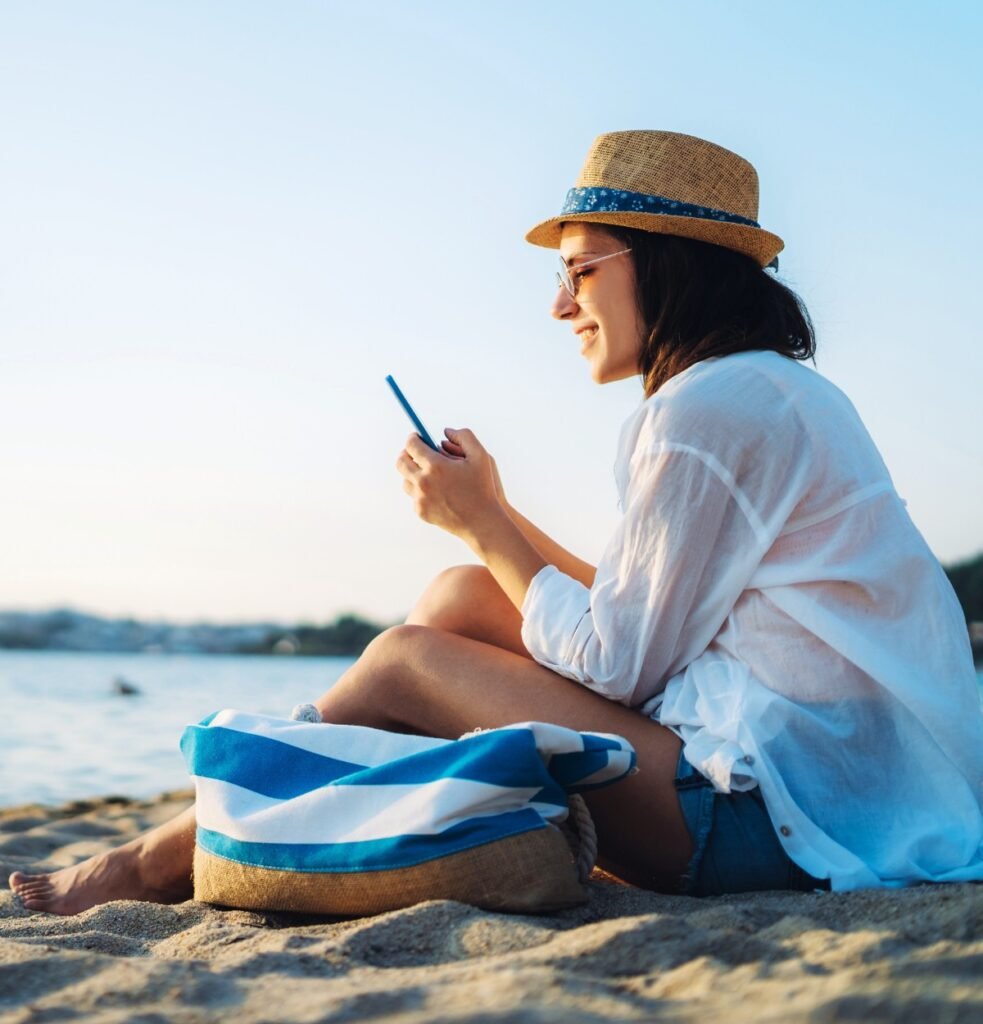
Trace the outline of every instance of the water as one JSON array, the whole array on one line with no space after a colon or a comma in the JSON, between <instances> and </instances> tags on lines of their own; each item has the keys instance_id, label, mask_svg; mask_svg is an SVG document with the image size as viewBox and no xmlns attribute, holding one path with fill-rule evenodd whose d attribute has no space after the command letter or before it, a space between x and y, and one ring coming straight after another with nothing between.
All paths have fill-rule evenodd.
<instances>
[{"instance_id":1,"label":"water","mask_svg":"<svg viewBox=\"0 0 983 1024\"><path fill-rule=\"evenodd\" d=\"M295 704L316 700L356 660L351 658L288 658L186 655L140 655L0 651L0 807L32 802L55 804L75 799L114 794L143 798L165 790L191 788L178 743L184 727L223 707L287 717ZM120 676L140 687L141 695L125 697L113 694L113 681ZM983 695L983 670L978 675Z\"/></svg>"},{"instance_id":2,"label":"water","mask_svg":"<svg viewBox=\"0 0 983 1024\"><path fill-rule=\"evenodd\" d=\"M75 799L113 794L142 798L170 789L183 789L192 786L177 744L185 726L223 707L288 717L295 704L313 701L329 688L356 659L0 651L0 807L32 802L56 804ZM137 697L114 694L113 681L120 676L140 688Z\"/></svg>"}]
</instances>

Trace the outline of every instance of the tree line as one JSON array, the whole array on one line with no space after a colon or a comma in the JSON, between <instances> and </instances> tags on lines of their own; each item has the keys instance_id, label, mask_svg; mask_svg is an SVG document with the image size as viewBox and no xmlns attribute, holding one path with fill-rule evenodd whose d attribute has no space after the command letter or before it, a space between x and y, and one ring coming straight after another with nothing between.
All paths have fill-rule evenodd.
<instances>
[{"instance_id":1,"label":"tree line","mask_svg":"<svg viewBox=\"0 0 983 1024\"><path fill-rule=\"evenodd\" d=\"M983 623L983 552L975 557L944 568L962 607L967 623Z\"/></svg>"},{"instance_id":2,"label":"tree line","mask_svg":"<svg viewBox=\"0 0 983 1024\"><path fill-rule=\"evenodd\" d=\"M283 654L354 657L360 655L371 641L391 626L350 614L339 615L333 622L324 625L304 624L289 627L278 625L173 627L163 623L147 624L131 620L108 620L67 610L56 610L46 613L0 613L0 648L84 650L190 650L202 653ZM983 552L972 558L943 567L959 601L969 628L977 661L983 661Z\"/></svg>"}]
</instances>

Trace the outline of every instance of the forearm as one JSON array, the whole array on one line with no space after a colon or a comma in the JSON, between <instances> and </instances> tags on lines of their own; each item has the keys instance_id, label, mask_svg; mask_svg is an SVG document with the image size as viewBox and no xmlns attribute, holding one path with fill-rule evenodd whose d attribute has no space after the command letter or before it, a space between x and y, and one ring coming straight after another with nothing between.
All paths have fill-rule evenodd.
<instances>
[{"instance_id":1,"label":"forearm","mask_svg":"<svg viewBox=\"0 0 983 1024\"><path fill-rule=\"evenodd\" d=\"M520 612L531 581L549 562L525 536L503 507L499 506L494 513L483 519L473 532L462 534L462 538L486 566L501 588Z\"/></svg>"},{"instance_id":2,"label":"forearm","mask_svg":"<svg viewBox=\"0 0 983 1024\"><path fill-rule=\"evenodd\" d=\"M510 517L526 539L550 564L554 565L563 573L577 580L588 588L592 587L596 572L596 567L578 558L560 545L523 516L511 506L507 504L506 509Z\"/></svg>"}]
</instances>

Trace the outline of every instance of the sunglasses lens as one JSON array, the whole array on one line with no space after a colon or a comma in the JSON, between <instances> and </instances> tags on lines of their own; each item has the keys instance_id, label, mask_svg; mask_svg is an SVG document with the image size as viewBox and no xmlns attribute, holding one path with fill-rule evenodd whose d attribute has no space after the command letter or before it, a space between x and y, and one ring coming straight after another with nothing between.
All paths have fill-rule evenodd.
<instances>
[{"instance_id":1,"label":"sunglasses lens","mask_svg":"<svg viewBox=\"0 0 983 1024\"><path fill-rule=\"evenodd\" d=\"M576 289L573 281L566 266L561 257L560 262L561 268L557 274L557 279L560 285L567 291L571 298L576 298Z\"/></svg>"}]
</instances>

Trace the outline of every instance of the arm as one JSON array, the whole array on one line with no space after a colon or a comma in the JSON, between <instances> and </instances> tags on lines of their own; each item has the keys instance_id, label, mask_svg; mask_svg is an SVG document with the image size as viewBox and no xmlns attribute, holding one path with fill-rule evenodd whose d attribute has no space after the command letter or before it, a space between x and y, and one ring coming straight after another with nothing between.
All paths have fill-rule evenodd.
<instances>
[{"instance_id":1,"label":"arm","mask_svg":"<svg viewBox=\"0 0 983 1024\"><path fill-rule=\"evenodd\" d=\"M578 558L560 545L532 523L506 502L505 507L509 516L530 544L538 550L548 563L556 566L560 571L578 581L588 588L592 587L596 573L596 567Z\"/></svg>"},{"instance_id":2,"label":"arm","mask_svg":"<svg viewBox=\"0 0 983 1024\"><path fill-rule=\"evenodd\" d=\"M589 589L593 584L596 573L596 567L574 555L551 538L511 506L505 495L495 460L489 453L488 458L491 464L497 497L511 519L522 535L543 557L547 563L554 565L562 572L579 582ZM464 452L460 445L450 440L442 440L441 445L446 452L459 456Z\"/></svg>"},{"instance_id":3,"label":"arm","mask_svg":"<svg viewBox=\"0 0 983 1024\"><path fill-rule=\"evenodd\" d=\"M509 515L493 460L471 431L446 428L449 440L443 442L443 452L435 455L417 433L411 434L396 466L404 477L404 490L415 498L417 512L425 521L439 526L463 540L484 563L517 610L521 609L531 581L549 564Z\"/></svg>"},{"instance_id":4,"label":"arm","mask_svg":"<svg viewBox=\"0 0 983 1024\"><path fill-rule=\"evenodd\" d=\"M625 514L600 561L594 586L588 590L573 579L551 568L532 580L523 607L522 640L537 662L613 700L635 707L661 691L667 680L705 650L735 604L768 546L767 538L746 518L732 477L686 445L657 445L635 459Z\"/></svg>"},{"instance_id":5,"label":"arm","mask_svg":"<svg viewBox=\"0 0 983 1024\"><path fill-rule=\"evenodd\" d=\"M499 506L494 512L490 512L460 536L487 567L499 585L520 612L531 581L549 562L526 537L509 515L503 506Z\"/></svg>"}]
</instances>

